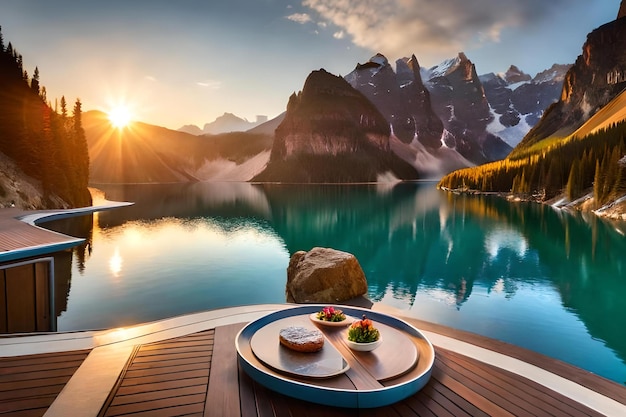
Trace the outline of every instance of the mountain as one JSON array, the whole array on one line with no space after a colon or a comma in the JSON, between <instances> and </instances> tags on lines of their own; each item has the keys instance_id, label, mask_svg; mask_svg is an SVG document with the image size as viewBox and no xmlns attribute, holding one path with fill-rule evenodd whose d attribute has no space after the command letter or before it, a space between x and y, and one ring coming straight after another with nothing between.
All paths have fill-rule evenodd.
<instances>
[{"instance_id":1,"label":"mountain","mask_svg":"<svg viewBox=\"0 0 626 417\"><path fill-rule=\"evenodd\" d=\"M481 77L489 88L484 87L474 64L462 52L456 57L429 69L421 68L415 56L396 60L394 70L385 56L377 54L364 64L357 64L354 70L344 77L351 89L323 70L313 72L306 81L302 92L291 96L286 113L247 131L276 136L267 170L255 177L254 181L295 181L312 182L374 181L382 175L381 170L394 173L386 178L438 178L457 169L504 158L513 149L496 132L517 144L547 105L553 102L563 76L563 67L556 65L533 78L512 65L503 75L489 74ZM365 116L377 121L375 135L363 121ZM382 152L386 161L376 162L372 146ZM232 119L242 120L226 112L218 121L223 124ZM361 96L367 99L372 106L357 115L354 108L365 109ZM351 156L358 164L350 167L346 158L353 150L360 154ZM389 151L398 165L389 171ZM186 125L185 131L197 134L200 128ZM329 169L327 159L343 160ZM360 92L358 100L352 90ZM355 174L360 168L363 174ZM364 168L366 158L369 166Z\"/></svg>"},{"instance_id":2,"label":"mountain","mask_svg":"<svg viewBox=\"0 0 626 417\"><path fill-rule=\"evenodd\" d=\"M372 102L385 118L391 129L390 145L393 152L403 160L410 164L419 174L421 178L439 178L447 173L460 168L475 165L449 146L451 133L444 129L443 124L432 108L430 93L423 83L420 66L414 55L410 58L396 60L396 71L394 72L386 57L381 54L377 54L364 64L357 64L356 68L344 78L351 86L360 92Z\"/></svg>"},{"instance_id":3,"label":"mountain","mask_svg":"<svg viewBox=\"0 0 626 417\"><path fill-rule=\"evenodd\" d=\"M215 121L205 124L203 130L204 133L215 134L233 132L241 132L246 131L258 125L260 122L250 122L231 113L225 113L221 116L217 117Z\"/></svg>"},{"instance_id":4,"label":"mountain","mask_svg":"<svg viewBox=\"0 0 626 417\"><path fill-rule=\"evenodd\" d=\"M626 116L626 19L623 1L617 19L590 32L582 48L583 52L566 74L560 100L549 107L537 125L530 131L505 160L470 169L453 172L440 181L439 187L453 189L513 193L522 198L593 210L598 214L626 219Z\"/></svg>"},{"instance_id":5,"label":"mountain","mask_svg":"<svg viewBox=\"0 0 626 417\"><path fill-rule=\"evenodd\" d=\"M537 143L552 136L563 137L569 135L583 124L591 117L620 93L626 86L626 18L622 17L596 29L589 34L583 48L583 53L578 58L565 77L560 100L549 108L540 122L533 128L516 149L516 153ZM620 14L623 10L623 3Z\"/></svg>"},{"instance_id":6,"label":"mountain","mask_svg":"<svg viewBox=\"0 0 626 417\"><path fill-rule=\"evenodd\" d=\"M276 129L285 118L286 112L284 112L276 117L248 130L247 133L264 134L273 136Z\"/></svg>"},{"instance_id":7,"label":"mountain","mask_svg":"<svg viewBox=\"0 0 626 417\"><path fill-rule=\"evenodd\" d=\"M198 126L191 124L187 125L185 125L178 129L178 131L198 136L204 134L204 133Z\"/></svg>"},{"instance_id":8,"label":"mountain","mask_svg":"<svg viewBox=\"0 0 626 417\"><path fill-rule=\"evenodd\" d=\"M344 77L351 86L365 95L383 115L393 131L394 135L404 143L409 144L416 138L426 147L436 149L442 146L443 124L435 114L431 106L430 94L422 82L419 63L414 55L409 59L396 61L397 72L393 70L386 57L378 53L365 64L360 64L350 73Z\"/></svg>"},{"instance_id":9,"label":"mountain","mask_svg":"<svg viewBox=\"0 0 626 417\"><path fill-rule=\"evenodd\" d=\"M113 128L105 114L97 111L89 111L84 114L83 121L90 157L90 183L155 183L209 181L247 181L263 169L269 158L272 141L272 136L239 132L217 135L197 136L139 122L135 122L121 130Z\"/></svg>"},{"instance_id":10,"label":"mountain","mask_svg":"<svg viewBox=\"0 0 626 417\"><path fill-rule=\"evenodd\" d=\"M417 179L417 172L407 163L395 155L390 146L390 128L385 118L367 98L342 78L321 70L313 71L307 78L301 92L290 97L284 119L276 130L269 163L264 171L253 179L257 181L304 182L372 182L386 179Z\"/></svg>"},{"instance_id":11,"label":"mountain","mask_svg":"<svg viewBox=\"0 0 626 417\"><path fill-rule=\"evenodd\" d=\"M512 146L516 146L521 140L540 119L548 107L559 100L566 73L571 65L564 65L554 64L551 68L539 73L533 78L513 65L503 74L490 73L479 76L492 112L493 120L487 127L488 131L500 137Z\"/></svg>"},{"instance_id":12,"label":"mountain","mask_svg":"<svg viewBox=\"0 0 626 417\"><path fill-rule=\"evenodd\" d=\"M433 109L443 123L444 127L450 134L445 137L446 146L456 149L462 156L477 164L505 158L512 149L507 143L487 130L487 126L492 122L493 118L483 86L476 72L475 66L464 53L459 53L457 57L444 61L439 65L422 71L422 76L430 93Z\"/></svg>"},{"instance_id":13,"label":"mountain","mask_svg":"<svg viewBox=\"0 0 626 417\"><path fill-rule=\"evenodd\" d=\"M532 77L513 65L503 74L488 73L477 77L474 65L462 52L457 57L449 59L430 69L421 68L415 56L397 60L395 72L385 56L379 53L363 64L359 64L345 78L352 86L363 93L385 117L392 128L393 133L403 144L410 144L415 138L430 152L444 145L456 150L473 164L504 158L512 149L538 121L547 107L559 99L564 77L569 65L556 65Z\"/></svg>"},{"instance_id":14,"label":"mountain","mask_svg":"<svg viewBox=\"0 0 626 417\"><path fill-rule=\"evenodd\" d=\"M217 117L215 121L208 123L206 123L202 129L195 125L185 125L178 129L179 131L195 135L228 133L233 132L242 132L247 131L267 121L267 116L257 116L257 122L251 122L246 119L237 116L231 113L226 112L221 116Z\"/></svg>"}]
</instances>

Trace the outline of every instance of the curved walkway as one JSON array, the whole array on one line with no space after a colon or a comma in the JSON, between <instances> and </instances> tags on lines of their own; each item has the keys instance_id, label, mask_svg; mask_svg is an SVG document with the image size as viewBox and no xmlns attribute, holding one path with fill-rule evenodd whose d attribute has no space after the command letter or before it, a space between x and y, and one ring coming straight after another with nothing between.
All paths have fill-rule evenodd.
<instances>
[{"instance_id":1,"label":"curved walkway","mask_svg":"<svg viewBox=\"0 0 626 417\"><path fill-rule=\"evenodd\" d=\"M84 239L76 238L42 228L37 226L38 223L49 220L71 217L132 205L134 203L110 202L105 204L74 209L56 210L25 211L17 208L6 208L0 209L0 263L37 256L67 249L82 243Z\"/></svg>"},{"instance_id":2,"label":"curved walkway","mask_svg":"<svg viewBox=\"0 0 626 417\"><path fill-rule=\"evenodd\" d=\"M5 357L91 349L90 353L46 412L45 416L65 416L70 415L97 416L118 381L136 346L166 340L228 325L249 322L271 312L293 307L293 305L271 304L228 308L188 315L130 327L101 331L93 331L0 338L0 357ZM488 339L477 337L477 344L469 337L465 340L449 336L458 332L444 327L403 318L418 327L437 348L463 355L522 376L566 397L601 414L609 416L626 416L626 388L593 375L566 365L574 375L578 371L582 383L558 374L558 365L555 374L546 360L546 367L532 364L508 354L509 350L519 353L522 349L492 341L490 348L479 346L488 344ZM606 396L603 387L609 387L612 393ZM600 381L599 385L594 382L595 377ZM539 355L526 351L530 355Z\"/></svg>"}]
</instances>

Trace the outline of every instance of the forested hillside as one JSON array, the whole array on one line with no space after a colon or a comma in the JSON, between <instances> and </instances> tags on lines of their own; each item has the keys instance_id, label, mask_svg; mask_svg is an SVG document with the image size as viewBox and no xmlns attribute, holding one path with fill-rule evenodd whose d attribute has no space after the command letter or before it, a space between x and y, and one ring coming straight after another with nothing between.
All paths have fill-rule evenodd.
<instances>
[{"instance_id":1,"label":"forested hillside","mask_svg":"<svg viewBox=\"0 0 626 417\"><path fill-rule=\"evenodd\" d=\"M33 187L42 194L36 207L29 206L23 208L41 208L72 207L91 205L91 199L87 186L89 175L89 163L87 145L81 119L81 101L77 100L70 111L63 96L53 107L48 101L45 87L40 86L38 67L34 69L31 77L23 67L23 58L11 43L5 44L0 31L0 152L14 162L18 169L34 180ZM0 177L0 205L4 206L29 201L29 196L21 195L26 191L17 189L18 198L13 197L10 191L15 188L16 179L6 173Z\"/></svg>"},{"instance_id":2,"label":"forested hillside","mask_svg":"<svg viewBox=\"0 0 626 417\"><path fill-rule=\"evenodd\" d=\"M525 152L520 152L504 160L481 166L457 171L443 178L440 183L440 187L451 189L476 190L483 192L509 192L542 201L550 199L563 192L572 201L593 190L593 194L595 209L626 194L626 152L626 122L621 122L580 138L574 136L566 140L555 140L553 144L536 149L530 148Z\"/></svg>"}]
</instances>

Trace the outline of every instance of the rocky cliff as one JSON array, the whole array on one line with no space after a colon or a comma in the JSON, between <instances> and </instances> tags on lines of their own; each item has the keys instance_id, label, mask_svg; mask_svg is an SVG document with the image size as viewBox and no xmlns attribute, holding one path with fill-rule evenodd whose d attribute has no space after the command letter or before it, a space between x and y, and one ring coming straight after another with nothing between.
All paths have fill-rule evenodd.
<instances>
[{"instance_id":1,"label":"rocky cliff","mask_svg":"<svg viewBox=\"0 0 626 417\"><path fill-rule=\"evenodd\" d=\"M392 68L387 59L382 54L377 54L364 64L360 64L350 73L345 78L353 87L365 95L383 115L393 130L393 134L404 143L409 144L415 139L419 140L425 147L437 149L442 146L441 139L443 131L443 125L431 107L430 94L422 82L419 64L415 56L396 61L396 73Z\"/></svg>"},{"instance_id":2,"label":"rocky cliff","mask_svg":"<svg viewBox=\"0 0 626 417\"><path fill-rule=\"evenodd\" d=\"M290 97L284 119L277 128L268 166L255 180L260 181L303 182L319 182L378 181L382 177L400 179L416 178L416 171L390 151L390 127L385 118L367 98L342 78L321 70L314 71L307 77L302 91Z\"/></svg>"},{"instance_id":3,"label":"rocky cliff","mask_svg":"<svg viewBox=\"0 0 626 417\"><path fill-rule=\"evenodd\" d=\"M275 131L275 140L270 160L284 160L292 156L300 154L336 156L340 154L356 152L369 145L384 151L389 151L389 126L384 118L370 102L341 78L333 75L322 69L311 73L306 80L302 91L290 97L285 118Z\"/></svg>"},{"instance_id":4,"label":"rocky cliff","mask_svg":"<svg viewBox=\"0 0 626 417\"><path fill-rule=\"evenodd\" d=\"M529 133L517 148L522 149L550 136L565 136L573 132L620 93L626 86L626 19L622 17L598 28L588 35L581 54L566 75L561 94L560 100L549 108L540 122ZM624 2L619 14L624 13Z\"/></svg>"},{"instance_id":5,"label":"rocky cliff","mask_svg":"<svg viewBox=\"0 0 626 417\"><path fill-rule=\"evenodd\" d=\"M434 111L442 121L445 129L452 134L445 136L445 145L456 150L469 160L477 164L504 158L513 149L498 137L488 132L487 127L493 119L485 92L474 65L462 52L457 57L446 61L423 72L427 80L425 84L430 92Z\"/></svg>"}]
</instances>

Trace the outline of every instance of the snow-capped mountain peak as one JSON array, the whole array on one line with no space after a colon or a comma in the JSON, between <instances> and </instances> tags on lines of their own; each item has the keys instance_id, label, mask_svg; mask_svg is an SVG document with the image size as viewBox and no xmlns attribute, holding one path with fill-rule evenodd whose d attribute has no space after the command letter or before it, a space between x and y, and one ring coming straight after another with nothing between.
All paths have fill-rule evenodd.
<instances>
[{"instance_id":1,"label":"snow-capped mountain peak","mask_svg":"<svg viewBox=\"0 0 626 417\"><path fill-rule=\"evenodd\" d=\"M467 56L463 52L459 52L457 56L453 58L445 60L441 63L435 66L431 67L428 71L428 77L429 79L446 76L453 72L463 63L467 62L468 60Z\"/></svg>"}]
</instances>

